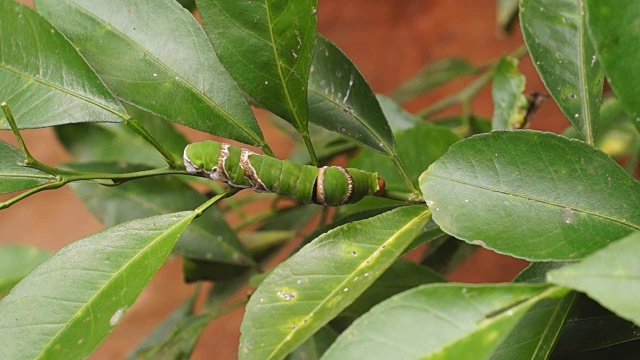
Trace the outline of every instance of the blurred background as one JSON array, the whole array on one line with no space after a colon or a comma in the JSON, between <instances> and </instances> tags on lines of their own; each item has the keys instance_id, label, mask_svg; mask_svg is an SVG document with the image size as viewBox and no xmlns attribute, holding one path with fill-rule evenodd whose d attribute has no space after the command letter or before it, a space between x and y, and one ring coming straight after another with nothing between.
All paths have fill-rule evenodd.
<instances>
[{"instance_id":1,"label":"blurred background","mask_svg":"<svg viewBox=\"0 0 640 360\"><path fill-rule=\"evenodd\" d=\"M485 64L519 47L523 42L517 23L512 34L506 36L496 24L496 0L460 0L455 2L444 0L319 0L319 31L339 46L355 63L376 92L388 94L425 65L441 58L455 56L463 57L475 65ZM0 213L0 244L18 243L33 245L54 251L84 236L101 230L102 226L86 209L82 202L67 188L37 194ZM183 284L180 258L170 258L125 317L123 321L92 356L91 359L121 359L156 325L191 293L194 287ZM479 282L508 282L528 263L486 251L480 251L447 277L452 281ZM218 319L210 324L198 343L193 359L236 359L240 324L243 310L239 309ZM33 155L42 162L52 166L72 159L57 142L52 129L26 130L23 135ZM544 103L532 120L531 128L559 132L569 125L553 101L549 100ZM416 111L452 93L469 83L472 77L464 77L405 104L407 110ZM292 148L291 140L264 121L265 113L257 111L257 115L268 142L278 157L285 158ZM520 61L520 69L527 77L526 91L547 93L527 56ZM490 85L481 92L473 104L473 113L490 118L493 112ZM202 140L208 136L182 127L191 141ZM0 132L0 138L16 146L16 141L9 131ZM439 115L453 114L461 110L455 107ZM0 196L0 201L6 200L9 196Z\"/></svg>"}]
</instances>

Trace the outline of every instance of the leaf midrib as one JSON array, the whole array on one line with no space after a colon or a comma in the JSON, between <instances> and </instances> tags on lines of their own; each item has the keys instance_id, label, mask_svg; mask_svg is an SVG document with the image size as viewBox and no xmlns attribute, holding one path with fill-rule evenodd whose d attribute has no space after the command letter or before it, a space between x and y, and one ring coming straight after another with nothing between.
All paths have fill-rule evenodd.
<instances>
[{"instance_id":1,"label":"leaf midrib","mask_svg":"<svg viewBox=\"0 0 640 360\"><path fill-rule=\"evenodd\" d=\"M72 6L76 4L75 9L91 18L95 19L100 24L106 28L111 29L112 33L116 35L146 55L156 64L184 85L222 115L225 118L239 128L246 134L249 135L261 148L265 145L258 135L247 129L245 125L229 114L226 110L222 108L202 91L186 80L182 75L177 73L170 68L156 56L148 51L139 44L118 29L106 22L101 18L82 7L78 4L73 3ZM208 41L202 43L210 44ZM231 83L235 84L232 79ZM213 48L210 49L213 53Z\"/></svg>"},{"instance_id":2,"label":"leaf midrib","mask_svg":"<svg viewBox=\"0 0 640 360\"><path fill-rule=\"evenodd\" d=\"M341 282L314 307L308 314L315 314L321 309L332 299L345 287L352 278L352 275L359 272L364 266L369 266L378 255L376 253L383 246L389 248L388 244L393 242L408 229L411 229L414 223L418 221L422 221L422 219L430 214L430 211L425 209L423 212L416 216L410 221L400 228L387 240L378 246L376 246L376 250L371 253L367 258L360 262L360 265L348 274L346 275L344 280ZM288 336L278 344L269 355L267 358L272 359L288 341L287 338L292 338L297 331L304 327L297 327L289 332ZM407 246L411 243L407 242ZM400 248L400 253L403 251Z\"/></svg>"},{"instance_id":3,"label":"leaf midrib","mask_svg":"<svg viewBox=\"0 0 640 360\"><path fill-rule=\"evenodd\" d=\"M486 186L475 184L457 179L448 178L428 173L424 177L430 177L452 182L471 187L515 197L517 198L535 201L540 203L549 205L564 209L570 209L577 212L608 220L635 230L640 230L640 224L634 224L633 220L625 221L602 214L596 213L585 209L577 208L570 206L566 206L559 203L536 197L526 196L523 194L508 192L505 190L501 190Z\"/></svg>"},{"instance_id":4,"label":"leaf midrib","mask_svg":"<svg viewBox=\"0 0 640 360\"><path fill-rule=\"evenodd\" d=\"M59 330L55 336L51 339L35 357L37 359L42 358L42 355L47 352L60 336L75 322L74 320L78 319L80 315L84 313L85 309L90 308L98 296L103 294L104 290L110 286L122 273L126 269L133 263L139 259L142 255L146 255L149 248L157 245L159 241L158 238L163 237L174 229L182 225L186 221L192 221L196 214L192 210L192 214L179 221L174 225L168 228L159 235L156 240L152 241L144 247L134 256L116 271L104 284L98 291L85 302L83 306L78 309L73 317L67 322L63 328ZM179 238L179 235L176 240Z\"/></svg>"}]
</instances>

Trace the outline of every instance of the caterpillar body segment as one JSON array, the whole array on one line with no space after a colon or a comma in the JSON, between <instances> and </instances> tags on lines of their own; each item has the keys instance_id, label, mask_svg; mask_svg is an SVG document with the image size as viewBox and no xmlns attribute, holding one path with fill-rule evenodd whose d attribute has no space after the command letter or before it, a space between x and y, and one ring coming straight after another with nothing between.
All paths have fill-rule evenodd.
<instances>
[{"instance_id":1,"label":"caterpillar body segment","mask_svg":"<svg viewBox=\"0 0 640 360\"><path fill-rule=\"evenodd\" d=\"M384 191L384 181L378 178L376 173L367 172L356 169L333 166L318 168L312 166L297 164L287 160L281 160L271 157L257 154L247 149L235 147L228 144L211 141L205 141L191 144L185 148L183 159L187 171L207 177L213 180L224 182L233 187L240 188L251 188L258 192L270 192L291 198L300 203L312 203L330 206L336 206L356 202L368 195L377 195Z\"/></svg>"}]
</instances>

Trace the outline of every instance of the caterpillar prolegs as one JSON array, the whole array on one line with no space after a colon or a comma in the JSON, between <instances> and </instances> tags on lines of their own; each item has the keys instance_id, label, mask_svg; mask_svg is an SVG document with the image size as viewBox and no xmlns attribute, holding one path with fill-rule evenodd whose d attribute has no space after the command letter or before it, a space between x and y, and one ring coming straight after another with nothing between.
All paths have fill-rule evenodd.
<instances>
[{"instance_id":1,"label":"caterpillar prolegs","mask_svg":"<svg viewBox=\"0 0 640 360\"><path fill-rule=\"evenodd\" d=\"M307 204L311 203L330 206L337 206L357 202L367 195L378 195L384 192L384 180L377 177L377 173L371 173L356 169L331 166L319 168L307 165L296 164L288 160L281 160L271 157L257 154L247 149L235 147L228 144L211 141L205 141L191 144L185 148L183 157L185 166L190 173L199 174L210 179L227 183L230 186L238 188L250 188L258 192L270 192L294 199L298 202Z\"/></svg>"}]
</instances>

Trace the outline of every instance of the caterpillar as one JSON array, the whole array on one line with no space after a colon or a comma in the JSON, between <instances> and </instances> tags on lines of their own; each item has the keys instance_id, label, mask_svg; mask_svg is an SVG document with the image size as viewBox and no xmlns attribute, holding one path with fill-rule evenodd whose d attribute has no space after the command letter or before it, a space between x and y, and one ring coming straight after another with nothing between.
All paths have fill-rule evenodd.
<instances>
[{"instance_id":1,"label":"caterpillar","mask_svg":"<svg viewBox=\"0 0 640 360\"><path fill-rule=\"evenodd\" d=\"M292 162L258 154L247 149L209 140L190 144L185 147L183 158L185 167L188 172L222 182L237 188L250 188L257 192L270 192L294 199L299 203L338 206L357 202L368 195L381 195L384 191L384 179L378 178L377 174L356 169L337 166L327 166L319 168L313 166L297 164Z\"/></svg>"}]
</instances>

